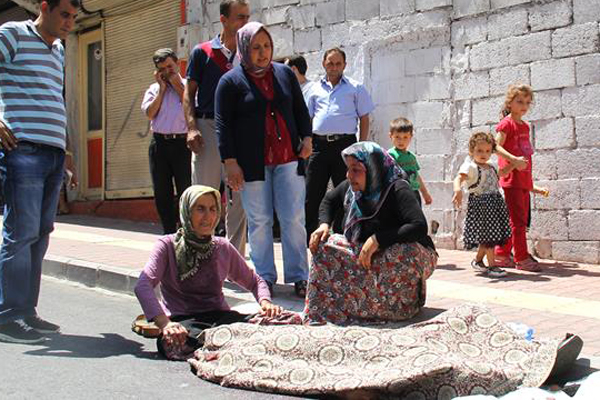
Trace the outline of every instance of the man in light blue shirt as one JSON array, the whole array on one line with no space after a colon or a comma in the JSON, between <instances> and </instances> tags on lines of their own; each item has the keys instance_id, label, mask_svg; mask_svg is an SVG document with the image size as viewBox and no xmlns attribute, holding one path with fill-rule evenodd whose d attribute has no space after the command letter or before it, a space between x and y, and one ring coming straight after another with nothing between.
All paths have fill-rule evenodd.
<instances>
[{"instance_id":1,"label":"man in light blue shirt","mask_svg":"<svg viewBox=\"0 0 600 400\"><path fill-rule=\"evenodd\" d=\"M313 141L313 152L309 159L306 174L306 228L309 236L318 226L318 212L320 204L326 192L329 179L336 186L345 179L346 167L341 156L341 151L356 141L357 129L360 141L367 140L369 129L369 114L374 108L371 98L363 85L343 75L346 64L346 56L343 50L336 48L325 51L323 62L323 66L326 72L325 76L311 88L307 103L308 109L312 119Z\"/></svg>"}]
</instances>

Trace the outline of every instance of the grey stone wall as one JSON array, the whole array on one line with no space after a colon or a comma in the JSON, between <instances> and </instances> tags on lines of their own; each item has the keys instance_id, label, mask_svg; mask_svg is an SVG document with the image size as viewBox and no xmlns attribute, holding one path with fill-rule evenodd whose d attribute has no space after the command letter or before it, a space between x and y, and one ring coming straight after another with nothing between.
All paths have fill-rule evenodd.
<instances>
[{"instance_id":1,"label":"grey stone wall","mask_svg":"<svg viewBox=\"0 0 600 400\"><path fill-rule=\"evenodd\" d=\"M466 141L475 129L494 130L507 85L518 81L531 84L535 91L534 106L526 117L531 122L534 147L534 179L551 190L550 198L533 197L532 228L529 233L530 244L539 256L564 260L600 263L600 19L600 1L594 0L251 0L252 19L265 22L276 39L276 55L302 53L309 61L309 77L316 78L322 73L321 60L323 51L334 46L342 46L348 54L347 74L365 83L378 106L372 115L371 138L384 146L390 146L386 128L391 118L404 115L415 123L416 132L412 147L422 167L422 173L435 202L424 208L429 220L441 224L435 239L440 247L459 248L464 210L453 210L451 202L453 178L467 152ZM219 31L218 0L188 0L188 18L194 35L189 43L207 39Z\"/></svg>"}]
</instances>

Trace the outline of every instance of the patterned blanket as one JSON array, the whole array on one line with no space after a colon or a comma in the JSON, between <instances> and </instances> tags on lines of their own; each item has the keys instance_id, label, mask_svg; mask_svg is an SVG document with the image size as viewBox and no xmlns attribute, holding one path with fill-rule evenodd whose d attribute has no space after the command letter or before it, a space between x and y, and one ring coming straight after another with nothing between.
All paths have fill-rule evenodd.
<instances>
[{"instance_id":1,"label":"patterned blanket","mask_svg":"<svg viewBox=\"0 0 600 400\"><path fill-rule=\"evenodd\" d=\"M301 325L269 326L238 323L205 330L205 345L188 360L199 377L226 386L262 391L299 395L369 395L379 398L427 399L451 399L457 396L479 394L502 395L521 387L537 387L543 383L552 369L559 343L559 339L525 341L483 307L464 305L447 311L430 320L407 327L394 329L366 327L310 326Z\"/></svg>"}]
</instances>

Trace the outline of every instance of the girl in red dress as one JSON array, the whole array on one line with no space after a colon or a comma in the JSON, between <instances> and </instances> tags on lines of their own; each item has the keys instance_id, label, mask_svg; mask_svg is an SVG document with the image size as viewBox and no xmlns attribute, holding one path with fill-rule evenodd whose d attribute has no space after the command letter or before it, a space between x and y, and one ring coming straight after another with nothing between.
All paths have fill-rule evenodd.
<instances>
[{"instance_id":1,"label":"girl in red dress","mask_svg":"<svg viewBox=\"0 0 600 400\"><path fill-rule=\"evenodd\" d=\"M536 272L541 270L539 263L529 254L526 239L526 233L530 219L530 192L548 196L548 190L534 186L532 178L532 162L533 148L531 144L529 126L522 118L528 111L533 100L533 89L528 85L518 84L509 86L506 96L502 114L504 118L496 127L497 134L496 139L500 170L506 168L511 172L500 178L500 185L503 189L508 209L512 234L511 239L504 245L495 247L496 265L503 267L516 267L517 269ZM514 258L511 259L511 251L514 251Z\"/></svg>"}]
</instances>

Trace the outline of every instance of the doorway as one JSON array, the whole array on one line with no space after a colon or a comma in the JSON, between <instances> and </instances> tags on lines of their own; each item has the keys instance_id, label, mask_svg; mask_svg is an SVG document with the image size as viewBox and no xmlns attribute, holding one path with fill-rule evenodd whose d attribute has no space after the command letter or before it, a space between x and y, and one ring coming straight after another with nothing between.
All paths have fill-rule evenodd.
<instances>
[{"instance_id":1,"label":"doorway","mask_svg":"<svg viewBox=\"0 0 600 400\"><path fill-rule=\"evenodd\" d=\"M81 173L80 180L82 195L86 200L102 200L104 196L105 158L105 93L104 70L104 52L102 28L80 34L79 38L80 74L80 100L79 104L80 114L80 153L82 162L80 163Z\"/></svg>"}]
</instances>

